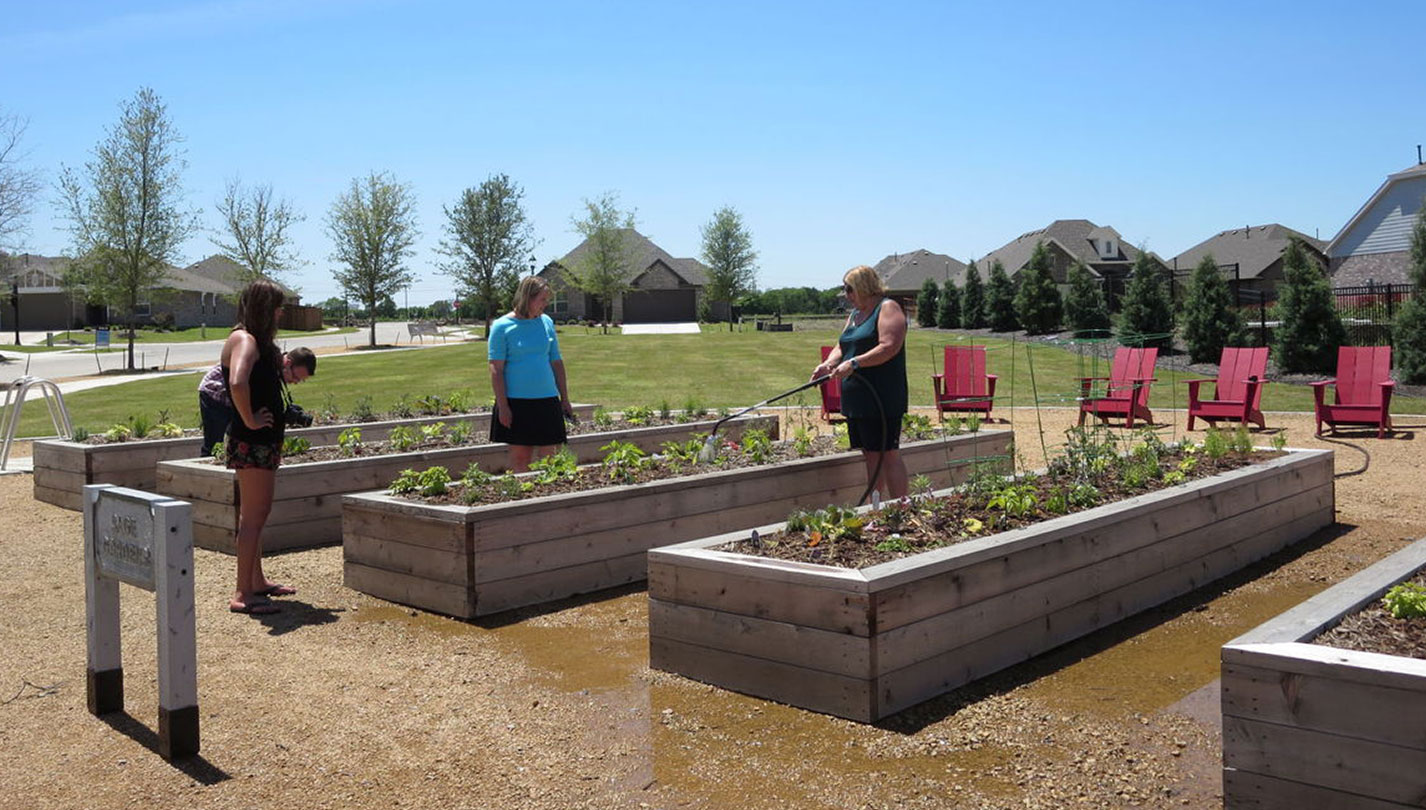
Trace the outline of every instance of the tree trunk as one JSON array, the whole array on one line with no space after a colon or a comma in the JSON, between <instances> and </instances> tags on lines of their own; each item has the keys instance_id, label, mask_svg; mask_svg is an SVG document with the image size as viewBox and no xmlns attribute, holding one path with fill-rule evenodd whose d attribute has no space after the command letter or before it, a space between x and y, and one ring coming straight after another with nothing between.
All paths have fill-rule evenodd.
<instances>
[{"instance_id":1,"label":"tree trunk","mask_svg":"<svg viewBox=\"0 0 1426 810\"><path fill-rule=\"evenodd\" d=\"M135 321L132 314L128 323L127 336L127 369L131 371L135 370L134 354L135 332Z\"/></svg>"}]
</instances>

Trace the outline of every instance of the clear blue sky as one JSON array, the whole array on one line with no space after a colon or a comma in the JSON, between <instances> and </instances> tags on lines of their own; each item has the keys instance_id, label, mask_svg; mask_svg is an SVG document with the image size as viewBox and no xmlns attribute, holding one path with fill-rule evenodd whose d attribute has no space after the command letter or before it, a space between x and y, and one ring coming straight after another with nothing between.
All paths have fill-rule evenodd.
<instances>
[{"instance_id":1,"label":"clear blue sky","mask_svg":"<svg viewBox=\"0 0 1426 810\"><path fill-rule=\"evenodd\" d=\"M0 109L27 118L29 162L53 184L62 165L81 166L138 87L153 87L185 140L187 197L209 227L226 177L270 184L308 217L294 234L306 266L292 278L310 303L337 294L323 222L331 202L356 177L387 170L416 191L422 236L410 265L421 279L408 292L413 305L451 296L451 284L435 269L446 204L493 173L505 172L524 187L542 264L578 244L569 222L584 200L612 190L636 213L640 230L676 256L698 256L701 226L724 204L742 212L760 252L759 286L833 286L847 267L922 247L969 260L1058 218L1088 218L1167 258L1226 228L1277 222L1330 239L1388 174L1415 164L1416 144L1425 142L1426 6L1413 2L974 3L506 2L231 0L224 2L46 2L8 3L0 33ZM50 205L49 193L31 220L29 252L66 253L69 238ZM184 245L185 263L214 252L201 236Z\"/></svg>"}]
</instances>

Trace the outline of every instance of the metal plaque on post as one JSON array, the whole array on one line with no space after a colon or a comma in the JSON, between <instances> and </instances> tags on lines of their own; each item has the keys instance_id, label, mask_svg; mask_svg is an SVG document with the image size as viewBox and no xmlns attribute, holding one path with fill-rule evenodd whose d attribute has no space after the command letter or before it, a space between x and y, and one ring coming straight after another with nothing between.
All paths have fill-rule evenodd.
<instances>
[{"instance_id":1,"label":"metal plaque on post","mask_svg":"<svg viewBox=\"0 0 1426 810\"><path fill-rule=\"evenodd\" d=\"M103 484L84 486L87 671L88 709L96 715L123 710L123 685L119 623L119 581L153 592L156 598L160 753L166 760L195 755L199 748L193 554L190 504L137 490Z\"/></svg>"}]
</instances>

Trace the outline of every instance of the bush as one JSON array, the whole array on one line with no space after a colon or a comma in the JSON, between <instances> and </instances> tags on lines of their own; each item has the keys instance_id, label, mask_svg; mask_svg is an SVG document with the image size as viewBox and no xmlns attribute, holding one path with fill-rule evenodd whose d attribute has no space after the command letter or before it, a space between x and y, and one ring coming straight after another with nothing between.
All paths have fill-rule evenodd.
<instances>
[{"instance_id":1,"label":"bush","mask_svg":"<svg viewBox=\"0 0 1426 810\"><path fill-rule=\"evenodd\" d=\"M923 284L916 300L917 309L916 314L917 325L921 327L932 327L936 325L936 316L938 300L938 289L935 281L928 278Z\"/></svg>"},{"instance_id":2,"label":"bush","mask_svg":"<svg viewBox=\"0 0 1426 810\"><path fill-rule=\"evenodd\" d=\"M1346 342L1345 328L1335 308L1333 294L1323 268L1309 258L1299 239L1293 237L1284 253L1284 282L1280 289L1279 311L1280 325L1275 334L1273 351L1276 362L1283 372L1332 373L1335 368L1337 349Z\"/></svg>"},{"instance_id":3,"label":"bush","mask_svg":"<svg viewBox=\"0 0 1426 810\"><path fill-rule=\"evenodd\" d=\"M951 329L958 328L961 324L961 298L960 293L953 281L948 279L941 292L937 312L936 325L943 329Z\"/></svg>"},{"instance_id":4,"label":"bush","mask_svg":"<svg viewBox=\"0 0 1426 810\"><path fill-rule=\"evenodd\" d=\"M999 332L1012 331L1020 327L1015 311L1015 289L1002 264L997 259L991 267L986 294L986 315L991 330Z\"/></svg>"},{"instance_id":5,"label":"bush","mask_svg":"<svg viewBox=\"0 0 1426 810\"><path fill-rule=\"evenodd\" d=\"M1216 261L1211 255L1205 255L1190 276L1183 313L1183 336L1188 348L1191 362L1218 362L1224 347L1241 344L1242 338L1241 322L1233 305L1231 290L1219 272Z\"/></svg>"},{"instance_id":6,"label":"bush","mask_svg":"<svg viewBox=\"0 0 1426 810\"><path fill-rule=\"evenodd\" d=\"M1140 250L1124 297L1120 330L1120 341L1123 345L1146 347L1167 347L1171 345L1174 323L1171 302L1162 282L1160 271L1146 251Z\"/></svg>"},{"instance_id":7,"label":"bush","mask_svg":"<svg viewBox=\"0 0 1426 810\"><path fill-rule=\"evenodd\" d=\"M1097 331L1106 332L1110 329L1111 323L1107 306L1100 287L1083 261L1076 261L1068 272L1069 290L1065 300L1065 315L1069 328L1075 332L1077 336L1089 336L1079 334Z\"/></svg>"},{"instance_id":8,"label":"bush","mask_svg":"<svg viewBox=\"0 0 1426 810\"><path fill-rule=\"evenodd\" d=\"M985 289L975 262L971 260L967 269L965 287L961 302L961 324L965 329L984 328L986 324L985 299Z\"/></svg>"},{"instance_id":9,"label":"bush","mask_svg":"<svg viewBox=\"0 0 1426 810\"><path fill-rule=\"evenodd\" d=\"M1426 302L1422 301L1426 293L1426 205L1418 211L1413 230L1408 277L1416 286L1416 296L1404 304L1398 313L1393 329L1395 348L1395 358L1399 376L1402 382L1416 384L1426 382Z\"/></svg>"},{"instance_id":10,"label":"bush","mask_svg":"<svg viewBox=\"0 0 1426 810\"><path fill-rule=\"evenodd\" d=\"M1031 258L1021 277L1019 288L1014 299L1014 306L1019 321L1029 334L1043 334L1058 331L1062 316L1062 300L1051 273L1051 262L1049 253L1042 242L1037 242Z\"/></svg>"}]
</instances>

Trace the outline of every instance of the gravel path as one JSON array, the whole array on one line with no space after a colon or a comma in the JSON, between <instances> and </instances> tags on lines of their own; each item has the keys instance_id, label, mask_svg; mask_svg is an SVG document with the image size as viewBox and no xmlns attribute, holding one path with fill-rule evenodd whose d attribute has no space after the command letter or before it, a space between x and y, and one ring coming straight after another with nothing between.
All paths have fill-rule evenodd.
<instances>
[{"instance_id":1,"label":"gravel path","mask_svg":"<svg viewBox=\"0 0 1426 810\"><path fill-rule=\"evenodd\" d=\"M125 585L122 590L128 714L101 720L86 713L81 516L31 500L29 476L0 476L0 514L5 551L0 563L0 808L574 808L912 808L1220 807L1216 680L1218 646L1243 631L1423 535L1426 516L1421 500L1425 459L1414 441L1426 418L1403 417L1395 439L1352 439L1370 450L1370 468L1337 481L1338 526L1253 570L903 713L878 726L864 726L743 696L647 669L646 602L642 589L631 588L480 623L460 622L395 606L343 588L339 547L272 557L268 573L301 589L280 615L259 620L226 612L233 558L199 550L196 558L202 758L172 767L157 756L153 598ZM1287 428L1290 445L1312 447L1310 416L1271 414L1268 425ZM1013 416L1027 464L1039 463L1035 413L1021 410ZM1052 444L1074 414L1051 410L1038 415ZM1338 445L1339 472L1361 468L1363 454ZM1162 413L1167 432L1182 432L1183 414Z\"/></svg>"}]
</instances>

